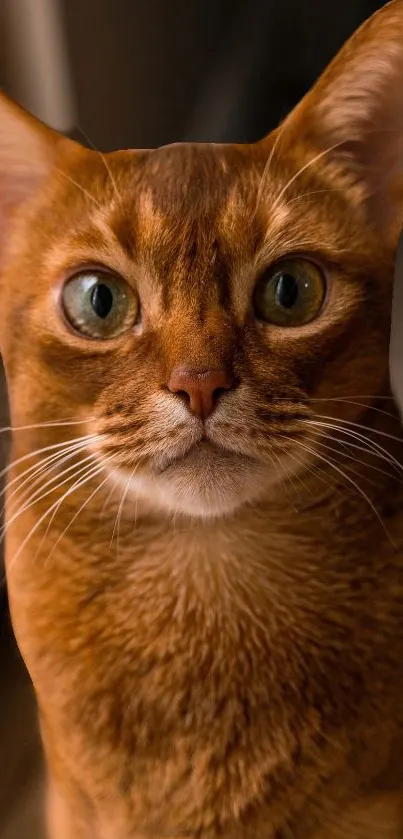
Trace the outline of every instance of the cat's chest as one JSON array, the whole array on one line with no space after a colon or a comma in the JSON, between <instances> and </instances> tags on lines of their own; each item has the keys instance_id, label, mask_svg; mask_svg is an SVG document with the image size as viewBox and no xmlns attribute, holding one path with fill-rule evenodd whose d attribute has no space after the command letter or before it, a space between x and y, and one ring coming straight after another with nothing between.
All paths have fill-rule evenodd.
<instances>
[{"instance_id":1,"label":"cat's chest","mask_svg":"<svg viewBox=\"0 0 403 839\"><path fill-rule=\"evenodd\" d=\"M391 590L400 603L396 572L389 586L384 572L382 589L375 572L366 574L367 590L347 585L347 564L330 555L324 571L323 557L313 543L288 546L278 537L258 539L252 527L237 531L226 528L203 540L191 532L140 533L132 545L122 537L118 548L107 549L102 532L78 533L68 542L61 540L49 563L40 558L32 565L35 538L29 554L24 552L11 585L11 602L20 645L35 682L40 705L50 705L53 714L44 718L45 739L64 754L58 758L67 771L75 775L94 800L108 792L124 810L122 817L140 825L144 814L155 813L154 835L161 825L175 837L205 822L206 813L218 812L224 820L230 811L247 809L254 796L271 787L273 798L270 812L300 781L302 764L315 765L319 751L323 760L329 731L338 731L336 753L343 754L342 732L349 730L349 740L374 672L382 690L382 706L387 701L386 686L390 681L392 641L399 656L400 625L392 626ZM387 607L389 636L375 655L370 634L378 634Z\"/></svg>"},{"instance_id":2,"label":"cat's chest","mask_svg":"<svg viewBox=\"0 0 403 839\"><path fill-rule=\"evenodd\" d=\"M54 668L83 681L82 685L96 683L121 695L135 692L137 702L160 698L164 718L178 702L168 698L171 688L180 699L180 714L191 719L194 705L204 715L207 726L218 710L211 696L227 695L230 684L235 692L253 690L266 694L282 693L285 683L300 689L300 682L334 666L355 669L355 648L361 646L364 654L372 639L390 627L403 585L399 562L385 564L380 550L377 563L366 553L365 557L336 551L304 534L291 535L284 527L278 531L252 519L214 528L194 529L147 526L125 529L114 543L109 529L98 522L95 529L72 527L68 540L55 533L56 547L49 558L43 548L43 532L34 533L9 576L12 609L17 616L18 636L28 664L48 677ZM7 548L10 556L19 549L20 537L11 535ZM209 700L195 699L200 684L203 693L208 686Z\"/></svg>"},{"instance_id":3,"label":"cat's chest","mask_svg":"<svg viewBox=\"0 0 403 839\"><path fill-rule=\"evenodd\" d=\"M306 677L304 639L311 634L316 620L304 609L305 595L292 590L289 569L280 563L280 551L273 538L271 545L257 541L251 530L226 528L209 535L179 530L173 532L149 531L131 543L122 536L118 547L103 541L102 529L83 538L61 540L49 563L39 557L29 575L36 538L22 557L11 587L11 600L21 648L34 677L37 693L43 692L70 720L72 716L99 740L116 731L116 719L120 717L121 736L136 737L137 750L153 751L155 737L170 739L172 732L190 742L196 730L213 743L223 729L234 742L264 721L274 725L281 714L285 692L296 703ZM273 574L267 573L273 562ZM309 707L314 697L307 697Z\"/></svg>"},{"instance_id":4,"label":"cat's chest","mask_svg":"<svg viewBox=\"0 0 403 839\"><path fill-rule=\"evenodd\" d=\"M124 810L122 817L140 825L144 814L155 814L155 825L147 825L147 836L161 829L175 837L203 822L209 810L230 811L236 791L239 808L250 800L252 788L283 762L284 750L291 755L297 745L294 733L274 737L282 718L281 690L273 691L269 644L272 632L280 635L280 617L265 616L252 585L236 586L236 562L246 562L245 551L230 553L228 543L216 539L207 556L201 546L185 554L185 539L172 539L163 553L162 545L147 555L125 553L122 543L120 555L92 559L87 556L55 554L53 568L38 572L35 587L26 586L23 600L15 592L14 605L19 614L20 641L33 674L41 706L43 697L52 705L52 718L45 718L45 739L63 752L61 761L96 799L99 791L129 802L130 815ZM301 721L301 731L318 727L315 713ZM109 804L104 809L113 811L113 823L117 820L115 805ZM65 754L62 743L69 742L69 755ZM188 567L192 561L200 567Z\"/></svg>"}]
</instances>

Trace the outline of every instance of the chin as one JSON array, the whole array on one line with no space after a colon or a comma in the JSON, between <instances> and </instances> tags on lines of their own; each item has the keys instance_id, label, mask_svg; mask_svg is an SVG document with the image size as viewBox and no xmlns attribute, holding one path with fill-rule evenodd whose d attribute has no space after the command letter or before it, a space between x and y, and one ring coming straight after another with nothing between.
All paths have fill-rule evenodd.
<instances>
[{"instance_id":1,"label":"chin","mask_svg":"<svg viewBox=\"0 0 403 839\"><path fill-rule=\"evenodd\" d=\"M269 465L260 463L256 460L220 450L212 446L206 447L201 446L193 449L189 454L174 461L155 473L134 475L129 484L127 496L133 495L145 501L148 506L175 515L189 516L195 518L215 518L227 516L243 506L258 501L276 480ZM122 483L127 484L127 476L122 475Z\"/></svg>"}]
</instances>

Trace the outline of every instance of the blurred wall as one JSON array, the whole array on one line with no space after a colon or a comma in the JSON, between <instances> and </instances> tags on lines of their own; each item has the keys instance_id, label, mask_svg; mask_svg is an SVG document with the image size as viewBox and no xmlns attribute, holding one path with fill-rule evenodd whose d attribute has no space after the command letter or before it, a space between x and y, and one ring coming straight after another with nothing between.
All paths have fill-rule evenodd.
<instances>
[{"instance_id":1,"label":"blurred wall","mask_svg":"<svg viewBox=\"0 0 403 839\"><path fill-rule=\"evenodd\" d=\"M383 3L376 0L339 0L331 3L324 0L0 0L0 84L21 100L32 98L35 66L24 72L24 56L30 58L26 39L22 48L16 41L32 37L42 9L49 9L44 21L59 9L79 125L97 146L106 149L121 147L149 147L183 139L222 140L254 140L273 127L307 89L352 31ZM39 63L43 66L52 45L49 36L44 42ZM36 68L37 85L45 86L46 80ZM52 61L65 61L60 46Z\"/></svg>"}]
</instances>

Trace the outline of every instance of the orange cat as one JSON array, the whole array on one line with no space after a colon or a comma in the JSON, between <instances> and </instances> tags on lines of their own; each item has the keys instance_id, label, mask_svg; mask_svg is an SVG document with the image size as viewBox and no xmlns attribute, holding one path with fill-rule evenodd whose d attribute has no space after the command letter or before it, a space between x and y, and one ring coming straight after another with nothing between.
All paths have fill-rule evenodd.
<instances>
[{"instance_id":1,"label":"orange cat","mask_svg":"<svg viewBox=\"0 0 403 839\"><path fill-rule=\"evenodd\" d=\"M304 100L274 134L253 146L177 145L153 151L122 151L105 157L57 136L3 97L0 103L0 200L1 222L0 342L7 375L14 435L7 496L6 556L11 608L17 638L35 687L49 772L49 827L51 839L381 839L403 837L401 733L403 721L403 592L401 431L389 393L388 350L394 252L403 216L403 3L399 0L383 8L354 36Z\"/></svg>"}]
</instances>

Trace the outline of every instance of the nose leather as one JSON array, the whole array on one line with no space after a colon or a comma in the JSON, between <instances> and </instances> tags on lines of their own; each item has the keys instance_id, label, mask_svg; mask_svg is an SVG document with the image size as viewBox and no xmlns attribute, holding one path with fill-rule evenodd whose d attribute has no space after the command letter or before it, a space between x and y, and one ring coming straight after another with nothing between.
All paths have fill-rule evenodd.
<instances>
[{"instance_id":1,"label":"nose leather","mask_svg":"<svg viewBox=\"0 0 403 839\"><path fill-rule=\"evenodd\" d=\"M222 391L230 390L233 386L233 378L225 369L197 370L185 367L177 367L172 372L167 383L168 390L185 400L191 412L203 420L212 414Z\"/></svg>"}]
</instances>

